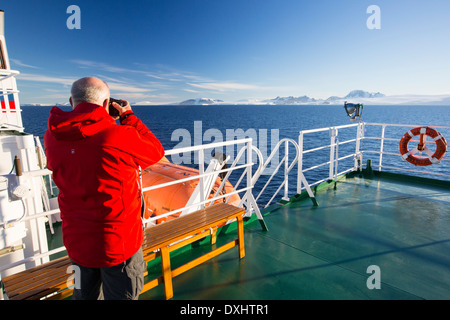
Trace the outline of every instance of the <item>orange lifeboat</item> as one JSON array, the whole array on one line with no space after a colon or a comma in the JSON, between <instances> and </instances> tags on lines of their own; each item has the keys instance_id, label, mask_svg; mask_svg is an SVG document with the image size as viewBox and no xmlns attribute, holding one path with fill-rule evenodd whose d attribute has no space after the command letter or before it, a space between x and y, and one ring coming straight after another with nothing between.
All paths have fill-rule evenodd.
<instances>
[{"instance_id":1,"label":"orange lifeboat","mask_svg":"<svg viewBox=\"0 0 450 320\"><path fill-rule=\"evenodd\" d=\"M171 211L185 207L199 182L199 179L194 179L182 183L178 183L144 192L145 210L144 217L145 219L167 213ZM145 188L186 178L199 175L199 171L195 169L188 167L171 163L164 157L161 161L143 170L142 175L142 187ZM238 194L233 194L227 202L234 205L239 205L241 199ZM209 197L212 198L216 193L222 182L221 178L218 177ZM156 224L173 219L179 216L181 212L156 220ZM232 192L233 186L227 181L220 195ZM215 201L214 203L224 201L229 197L225 197Z\"/></svg>"}]
</instances>

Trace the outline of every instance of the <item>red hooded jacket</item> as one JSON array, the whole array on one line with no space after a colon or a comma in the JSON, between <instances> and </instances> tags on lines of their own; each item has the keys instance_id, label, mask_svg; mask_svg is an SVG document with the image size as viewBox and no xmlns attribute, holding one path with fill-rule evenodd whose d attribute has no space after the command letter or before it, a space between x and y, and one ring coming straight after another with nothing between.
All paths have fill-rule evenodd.
<instances>
[{"instance_id":1,"label":"red hooded jacket","mask_svg":"<svg viewBox=\"0 0 450 320\"><path fill-rule=\"evenodd\" d=\"M81 103L72 111L66 112L56 107L51 109L48 124L48 129L44 137L45 150L47 157L47 166L53 173L53 179L59 190L58 200L61 212L63 235L63 241L71 260L82 266L96 268L112 267L128 259L139 250L143 240L143 234L141 216L141 198L138 165L143 169L159 161L164 155L163 147L153 134L131 111L127 111L128 117L122 121L122 125L117 125L102 106L88 103Z\"/></svg>"}]
</instances>

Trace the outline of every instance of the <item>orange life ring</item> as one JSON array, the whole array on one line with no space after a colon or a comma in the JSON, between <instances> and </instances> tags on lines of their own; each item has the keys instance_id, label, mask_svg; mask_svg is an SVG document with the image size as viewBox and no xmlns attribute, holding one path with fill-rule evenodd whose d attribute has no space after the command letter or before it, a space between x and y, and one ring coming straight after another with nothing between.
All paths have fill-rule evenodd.
<instances>
[{"instance_id":1,"label":"orange life ring","mask_svg":"<svg viewBox=\"0 0 450 320\"><path fill-rule=\"evenodd\" d=\"M436 130L430 127L417 127L407 132L406 132L400 141L399 147L402 159L407 161L417 166L428 166L432 164L440 163L440 161L443 157L446 152L447 148L447 143L444 137ZM436 150L433 154L426 146L426 136L430 136L435 141L436 145ZM418 146L410 151L408 148L408 144L411 139L416 135L420 135L420 140ZM418 152L422 153L423 152L427 155L426 157L414 156Z\"/></svg>"}]
</instances>

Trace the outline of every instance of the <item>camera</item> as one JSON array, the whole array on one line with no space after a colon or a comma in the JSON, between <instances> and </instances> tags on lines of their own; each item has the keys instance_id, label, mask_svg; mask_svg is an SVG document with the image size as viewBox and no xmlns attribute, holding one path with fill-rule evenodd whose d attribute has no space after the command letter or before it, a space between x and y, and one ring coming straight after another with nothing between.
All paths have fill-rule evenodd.
<instances>
[{"instance_id":1,"label":"camera","mask_svg":"<svg viewBox=\"0 0 450 320\"><path fill-rule=\"evenodd\" d=\"M119 112L112 104L112 102L116 102L118 104L122 107L126 104L122 101L117 99L111 98L109 100L109 115L114 118L115 118L119 116Z\"/></svg>"}]
</instances>

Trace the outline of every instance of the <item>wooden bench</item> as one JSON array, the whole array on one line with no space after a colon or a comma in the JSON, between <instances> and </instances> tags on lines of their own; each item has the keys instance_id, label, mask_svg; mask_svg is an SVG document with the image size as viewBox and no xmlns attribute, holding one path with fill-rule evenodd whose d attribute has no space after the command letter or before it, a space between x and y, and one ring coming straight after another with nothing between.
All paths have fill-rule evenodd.
<instances>
[{"instance_id":1,"label":"wooden bench","mask_svg":"<svg viewBox=\"0 0 450 320\"><path fill-rule=\"evenodd\" d=\"M162 275L145 283L142 293L164 282L165 296L167 300L173 297L172 278L238 245L240 258L245 257L243 222L244 209L223 203L220 203L192 213L146 229L144 241L142 246L145 261L148 262L160 256L161 258ZM69 279L74 274L66 272L71 264L69 257L63 257L4 278L2 282L8 299L15 300L64 299L72 294L72 289L68 288L72 283ZM236 239L197 258L171 271L170 252L211 235L211 245L216 243L217 227L232 219L237 219L237 235Z\"/></svg>"},{"instance_id":2,"label":"wooden bench","mask_svg":"<svg viewBox=\"0 0 450 320\"><path fill-rule=\"evenodd\" d=\"M68 268L72 265L70 259L66 256L37 266L4 278L2 280L3 286L9 300L37 300L62 290L65 290L65 296L71 295L72 289L67 295L67 281L72 274L67 273Z\"/></svg>"},{"instance_id":3,"label":"wooden bench","mask_svg":"<svg viewBox=\"0 0 450 320\"><path fill-rule=\"evenodd\" d=\"M164 282L164 286L166 299L173 297L172 278L236 246L239 248L239 257L243 258L245 254L244 240L243 219L244 209L223 203L220 203L170 221L155 227L147 229L143 246L144 260L149 261L161 255L162 276L147 282L144 286L142 293ZM169 253L174 250L211 235L211 245L216 242L217 226L233 219L237 219L238 234L236 239L220 247L173 270L171 270L170 257ZM152 252L159 249L157 253Z\"/></svg>"}]
</instances>

